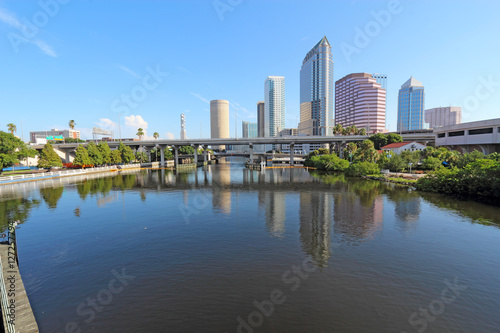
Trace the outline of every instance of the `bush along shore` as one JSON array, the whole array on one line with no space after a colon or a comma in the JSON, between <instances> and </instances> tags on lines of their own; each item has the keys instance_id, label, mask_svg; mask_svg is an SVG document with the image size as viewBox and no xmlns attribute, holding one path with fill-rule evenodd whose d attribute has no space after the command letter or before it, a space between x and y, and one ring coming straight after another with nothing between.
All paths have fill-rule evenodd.
<instances>
[{"instance_id":1,"label":"bush along shore","mask_svg":"<svg viewBox=\"0 0 500 333\"><path fill-rule=\"evenodd\" d=\"M380 152L374 149L373 141L367 140L359 143L350 143L344 152L345 160L325 149L314 150L305 159L304 166L313 167L321 171L343 172L346 176L360 177L415 187L417 190L444 194L466 200L473 200L500 206L500 154L496 153L485 155L480 152L462 153L442 147L437 149L433 147L428 147L421 151L405 151L398 155L387 152ZM397 173L404 173L410 171L426 175L417 180L412 175L398 176L384 175L380 173L382 169Z\"/></svg>"}]
</instances>

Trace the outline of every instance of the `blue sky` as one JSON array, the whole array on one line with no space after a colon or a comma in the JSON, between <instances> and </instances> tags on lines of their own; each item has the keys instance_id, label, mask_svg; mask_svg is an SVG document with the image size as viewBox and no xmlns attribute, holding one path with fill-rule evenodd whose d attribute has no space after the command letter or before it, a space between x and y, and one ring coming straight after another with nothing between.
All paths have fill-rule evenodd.
<instances>
[{"instance_id":1,"label":"blue sky","mask_svg":"<svg viewBox=\"0 0 500 333\"><path fill-rule=\"evenodd\" d=\"M210 137L209 99L228 99L231 103L231 135L234 136L234 114L237 115L238 136L241 136L241 120L256 122L256 103L264 98L264 81L268 75L286 76L286 127L297 127L299 115L299 71L304 56L325 34L331 43L335 69L335 80L354 72L383 73L388 75L387 110L387 127L396 130L397 96L399 87L411 76L422 82L426 91L426 108L452 105L463 106L463 122L500 117L500 38L499 1L354 0L339 1L244 0L115 1L70 0L0 0L0 125L4 131L6 123L15 123L21 136L21 122L25 140L31 130L66 128L69 120L74 119L84 138L89 138L92 126L114 129L117 137L119 120L123 137L133 137L138 127L146 128L148 137L157 131L162 138L179 137L181 112L185 112L188 137ZM127 105L122 96L135 95ZM359 36L359 31L369 32L364 39Z\"/></svg>"}]
</instances>

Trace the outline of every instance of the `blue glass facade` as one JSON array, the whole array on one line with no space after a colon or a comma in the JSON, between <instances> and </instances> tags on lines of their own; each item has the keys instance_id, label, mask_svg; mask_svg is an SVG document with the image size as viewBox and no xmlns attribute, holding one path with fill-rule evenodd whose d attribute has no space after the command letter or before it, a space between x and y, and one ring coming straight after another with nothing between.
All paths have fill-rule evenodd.
<instances>
[{"instance_id":1,"label":"blue glass facade","mask_svg":"<svg viewBox=\"0 0 500 333\"><path fill-rule=\"evenodd\" d=\"M412 78L409 79L401 88L399 91L398 100L398 116L397 131L407 131L425 129L424 124L425 94L423 85L419 82Z\"/></svg>"},{"instance_id":2,"label":"blue glass facade","mask_svg":"<svg viewBox=\"0 0 500 333\"><path fill-rule=\"evenodd\" d=\"M252 123L245 121L243 121L242 124L242 137L245 138L254 138L258 137L258 124L256 123Z\"/></svg>"}]
</instances>

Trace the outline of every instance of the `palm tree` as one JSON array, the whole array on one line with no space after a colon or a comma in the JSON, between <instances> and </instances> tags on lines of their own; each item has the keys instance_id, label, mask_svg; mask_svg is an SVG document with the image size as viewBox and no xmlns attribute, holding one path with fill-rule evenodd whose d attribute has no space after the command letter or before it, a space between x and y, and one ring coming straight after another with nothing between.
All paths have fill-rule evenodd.
<instances>
[{"instance_id":1,"label":"palm tree","mask_svg":"<svg viewBox=\"0 0 500 333\"><path fill-rule=\"evenodd\" d=\"M74 120L70 120L68 124L71 129L73 130L75 128L76 124Z\"/></svg>"},{"instance_id":2,"label":"palm tree","mask_svg":"<svg viewBox=\"0 0 500 333\"><path fill-rule=\"evenodd\" d=\"M352 135L356 135L358 132L358 130L356 126L354 125L353 125L349 127L350 133Z\"/></svg>"},{"instance_id":3,"label":"palm tree","mask_svg":"<svg viewBox=\"0 0 500 333\"><path fill-rule=\"evenodd\" d=\"M159 133L158 132L154 132L153 136L155 139L156 141L159 137Z\"/></svg>"},{"instance_id":4,"label":"palm tree","mask_svg":"<svg viewBox=\"0 0 500 333\"><path fill-rule=\"evenodd\" d=\"M359 128L358 134L363 136L367 135L367 132L365 128L361 128L360 130Z\"/></svg>"},{"instance_id":5,"label":"palm tree","mask_svg":"<svg viewBox=\"0 0 500 333\"><path fill-rule=\"evenodd\" d=\"M337 123L333 129L333 133L336 134L334 135L341 134L343 129L341 124L339 122L338 125Z\"/></svg>"},{"instance_id":6,"label":"palm tree","mask_svg":"<svg viewBox=\"0 0 500 333\"><path fill-rule=\"evenodd\" d=\"M11 123L9 123L8 125L7 123L8 131L13 135L17 130L17 128L15 124Z\"/></svg>"},{"instance_id":7,"label":"palm tree","mask_svg":"<svg viewBox=\"0 0 500 333\"><path fill-rule=\"evenodd\" d=\"M144 136L144 132L142 128L139 128L137 133L135 134L140 138L138 139L142 139L142 136Z\"/></svg>"},{"instance_id":8,"label":"palm tree","mask_svg":"<svg viewBox=\"0 0 500 333\"><path fill-rule=\"evenodd\" d=\"M350 132L348 128L342 128L341 134L345 136L349 135Z\"/></svg>"}]
</instances>

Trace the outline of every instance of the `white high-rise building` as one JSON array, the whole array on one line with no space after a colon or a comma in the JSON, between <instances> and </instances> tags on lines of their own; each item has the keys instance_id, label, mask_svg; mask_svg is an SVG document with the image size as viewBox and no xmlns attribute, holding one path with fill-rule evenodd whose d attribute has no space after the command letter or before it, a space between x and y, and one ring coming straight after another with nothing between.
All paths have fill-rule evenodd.
<instances>
[{"instance_id":1,"label":"white high-rise building","mask_svg":"<svg viewBox=\"0 0 500 333\"><path fill-rule=\"evenodd\" d=\"M180 138L181 140L185 140L186 138L185 120L185 115L183 112L181 115L181 127Z\"/></svg>"},{"instance_id":2,"label":"white high-rise building","mask_svg":"<svg viewBox=\"0 0 500 333\"><path fill-rule=\"evenodd\" d=\"M330 44L325 36L309 51L303 61L300 73L300 122L298 128L300 134L311 135L319 135L323 136L332 135L333 119L334 87L334 66Z\"/></svg>"},{"instance_id":3,"label":"white high-rise building","mask_svg":"<svg viewBox=\"0 0 500 333\"><path fill-rule=\"evenodd\" d=\"M430 109L425 110L424 116L425 120L431 130L432 129L438 127L450 126L452 125L461 124L462 116L462 111L460 107L449 106L451 107L441 107Z\"/></svg>"},{"instance_id":4,"label":"white high-rise building","mask_svg":"<svg viewBox=\"0 0 500 333\"><path fill-rule=\"evenodd\" d=\"M264 137L273 137L278 136L280 131L285 127L285 78L281 76L269 76L265 82L265 117Z\"/></svg>"}]
</instances>

